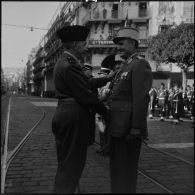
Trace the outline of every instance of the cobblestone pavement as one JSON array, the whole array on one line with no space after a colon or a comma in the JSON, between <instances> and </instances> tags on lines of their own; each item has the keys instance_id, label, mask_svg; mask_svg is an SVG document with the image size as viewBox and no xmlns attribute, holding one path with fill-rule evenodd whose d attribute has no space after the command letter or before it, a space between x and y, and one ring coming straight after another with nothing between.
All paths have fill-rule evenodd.
<instances>
[{"instance_id":1,"label":"cobblestone pavement","mask_svg":"<svg viewBox=\"0 0 195 195\"><path fill-rule=\"evenodd\" d=\"M55 109L56 101L55 99L51 99L28 97L27 101L25 97L12 97L12 107L14 115L10 124L9 137L10 135L9 146L8 150L12 150L21 139L34 124L39 120L42 115L41 107L46 111L46 115L44 119L37 128L33 131L31 136L22 149L11 163L7 173L5 189L5 193L52 193L57 165L54 137L51 130L51 120ZM139 169L151 176L176 193L181 193L186 194L193 193L193 166L166 155L143 145L140 158ZM176 125L169 122L171 121L161 122L156 118L148 121L150 139L148 143L149 145L169 152L193 163L193 130L191 121L186 121ZM110 193L109 163L109 157L100 155L95 152L99 146L93 145L88 148L88 154L85 168L80 181L81 193ZM159 193L163 194L167 192L162 189L143 175L139 173L137 191L139 193ZM173 145L166 145L170 143Z\"/></svg>"}]
</instances>

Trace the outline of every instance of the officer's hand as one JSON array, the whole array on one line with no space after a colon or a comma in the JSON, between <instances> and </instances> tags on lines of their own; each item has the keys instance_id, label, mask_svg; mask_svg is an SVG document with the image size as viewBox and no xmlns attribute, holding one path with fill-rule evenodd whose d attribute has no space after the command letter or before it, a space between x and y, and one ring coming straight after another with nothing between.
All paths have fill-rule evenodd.
<instances>
[{"instance_id":1,"label":"officer's hand","mask_svg":"<svg viewBox=\"0 0 195 195\"><path fill-rule=\"evenodd\" d=\"M141 132L141 130L140 129L136 129L132 128L130 132L126 135L125 139L128 141L132 141L138 139L142 139Z\"/></svg>"},{"instance_id":2,"label":"officer's hand","mask_svg":"<svg viewBox=\"0 0 195 195\"><path fill-rule=\"evenodd\" d=\"M114 77L116 73L116 71L111 71L107 76L108 79L111 80L112 80L113 76Z\"/></svg>"}]
</instances>

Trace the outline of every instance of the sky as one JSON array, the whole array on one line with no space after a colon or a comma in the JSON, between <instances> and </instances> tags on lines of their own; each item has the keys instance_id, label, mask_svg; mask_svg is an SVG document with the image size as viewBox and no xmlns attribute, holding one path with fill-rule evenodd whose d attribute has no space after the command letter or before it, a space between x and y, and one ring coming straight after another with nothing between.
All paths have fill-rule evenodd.
<instances>
[{"instance_id":1,"label":"sky","mask_svg":"<svg viewBox=\"0 0 195 195\"><path fill-rule=\"evenodd\" d=\"M6 24L17 25L38 27L39 28L47 29L50 22L60 3L59 1L27 1L1 1L1 68L10 67L20 68L25 67L28 60L28 56L33 47L37 47L41 39L47 32L47 30L34 29L32 32L29 28L25 28L3 25Z\"/></svg>"}]
</instances>

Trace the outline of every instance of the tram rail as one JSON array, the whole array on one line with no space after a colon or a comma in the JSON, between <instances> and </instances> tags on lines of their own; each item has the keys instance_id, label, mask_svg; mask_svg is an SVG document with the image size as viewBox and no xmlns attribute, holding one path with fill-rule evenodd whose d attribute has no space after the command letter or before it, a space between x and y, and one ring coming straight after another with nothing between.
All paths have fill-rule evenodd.
<instances>
[{"instance_id":1,"label":"tram rail","mask_svg":"<svg viewBox=\"0 0 195 195\"><path fill-rule=\"evenodd\" d=\"M146 173L142 170L138 169L138 173L139 173L146 178L158 186L169 194L174 194L175 192L174 191L170 189L166 186L161 183L154 178L150 176L150 175ZM100 144L96 142L94 143L99 146L100 146Z\"/></svg>"},{"instance_id":2,"label":"tram rail","mask_svg":"<svg viewBox=\"0 0 195 195\"><path fill-rule=\"evenodd\" d=\"M8 154L5 154L8 156L4 156L4 161L1 168L2 168L1 183L1 193L4 193L5 183L6 174L10 164L16 156L21 150L24 146L28 139L31 137L32 133L44 118L45 118L46 114L45 110L41 108L40 108L42 112L42 116L40 118L28 132L15 148ZM138 169L140 170L138 170L139 174L140 174L158 186L169 194L174 194L175 192L171 189L165 185L158 181L153 177L148 174L143 170ZM193 166L194 164L184 159L169 153L152 147L145 144L148 148L164 154L183 162L184 163L188 164ZM9 120L9 114L8 114L7 121L6 130L6 134L8 134ZM7 146L5 145L4 148L5 146L4 150L7 150ZM99 146L100 144L97 142L94 143ZM10 106L8 110L9 113ZM10 96L10 100L11 102L11 98ZM10 105L10 101L9 103L9 107ZM7 144L6 142L4 143Z\"/></svg>"},{"instance_id":3,"label":"tram rail","mask_svg":"<svg viewBox=\"0 0 195 195\"><path fill-rule=\"evenodd\" d=\"M172 154L168 152L166 152L160 149L154 148L148 145L146 145L147 147L154 150L162 153L174 158L183 162L189 165L190 165L194 166L195 165L191 162L187 160Z\"/></svg>"},{"instance_id":4,"label":"tram rail","mask_svg":"<svg viewBox=\"0 0 195 195\"><path fill-rule=\"evenodd\" d=\"M41 111L42 111L42 115L41 117L35 124L28 132L15 148L8 154L8 147L7 149L8 141L8 136L9 124L10 110L11 100L11 96L10 96L8 108L6 121L5 132L5 136L3 140L3 144L2 148L3 152L1 164L1 193L4 193L5 187L5 182L6 174L10 164L15 157L20 151L23 147L24 145L30 137L32 133L44 118L46 113L45 112L42 108ZM4 98L6 98L5 96Z\"/></svg>"}]
</instances>

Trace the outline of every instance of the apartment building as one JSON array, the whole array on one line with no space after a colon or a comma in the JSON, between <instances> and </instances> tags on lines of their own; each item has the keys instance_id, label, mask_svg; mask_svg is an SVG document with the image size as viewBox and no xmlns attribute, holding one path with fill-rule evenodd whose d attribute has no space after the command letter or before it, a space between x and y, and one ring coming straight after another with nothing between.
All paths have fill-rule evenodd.
<instances>
[{"instance_id":1,"label":"apartment building","mask_svg":"<svg viewBox=\"0 0 195 195\"><path fill-rule=\"evenodd\" d=\"M90 33L88 37L88 46L89 52L85 59L89 63L94 67L93 74L96 75L100 68L102 60L108 55L116 52L116 47L112 41L113 38L118 29L125 26L129 26L136 27L139 31L139 51L144 53L147 48L147 38L158 33L160 31L165 29L169 26L177 25L183 22L187 22L194 23L194 1L163 1L153 1L109 2L95 2L91 1L85 2L62 2L59 11L53 19L48 31L44 38L44 45L42 49L44 50L44 66L43 76L37 78L42 79L42 87L40 87L47 96L53 96L54 92L53 77L53 68L62 51L61 43L56 35L56 31L63 26L65 22L69 22L73 25L79 24L80 25L84 25L90 28ZM181 70L174 64L157 64L156 62L150 61L154 78L153 84L158 88L163 81L168 87L174 82L181 84ZM194 78L193 73L194 69L193 68L187 73L188 83L189 84L193 83ZM40 70L38 66L34 72L35 78L36 76Z\"/></svg>"},{"instance_id":2,"label":"apartment building","mask_svg":"<svg viewBox=\"0 0 195 195\"><path fill-rule=\"evenodd\" d=\"M34 79L33 81L34 76L33 71L34 67L33 66L33 62L35 61L36 57L35 58L36 54L36 50L37 49L33 48L30 53L28 57L28 60L26 64L26 78L27 94L29 95L33 94L35 90L34 89Z\"/></svg>"},{"instance_id":3,"label":"apartment building","mask_svg":"<svg viewBox=\"0 0 195 195\"><path fill-rule=\"evenodd\" d=\"M86 60L94 66L94 74L96 74L104 58L108 55L116 52L116 47L112 40L117 30L125 26L131 26L136 27L139 31L139 50L144 52L147 47L148 27L150 18L149 13L148 7L149 3L147 2L100 2L96 3L94 2L84 9L80 9L79 24L84 25L90 27L90 34L88 38L88 44L89 54Z\"/></svg>"}]
</instances>

